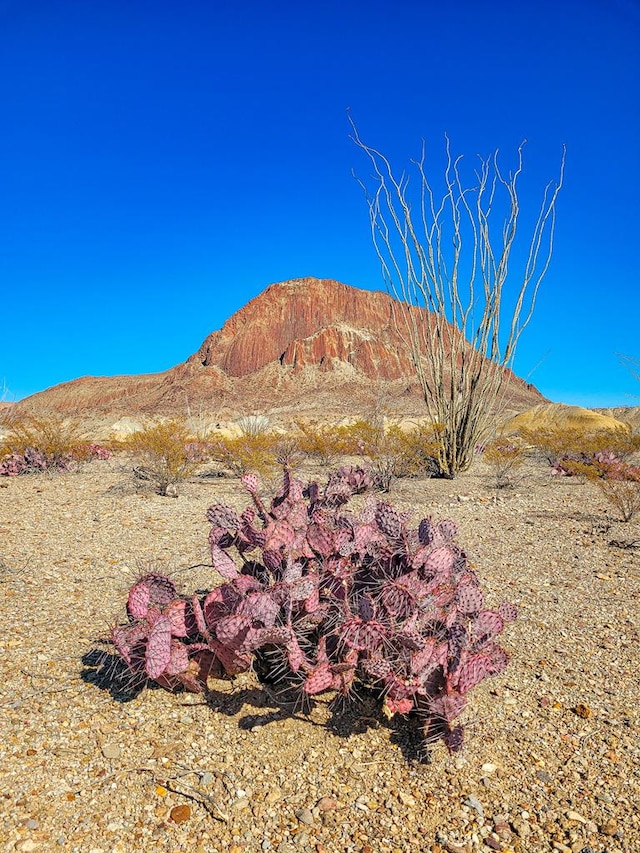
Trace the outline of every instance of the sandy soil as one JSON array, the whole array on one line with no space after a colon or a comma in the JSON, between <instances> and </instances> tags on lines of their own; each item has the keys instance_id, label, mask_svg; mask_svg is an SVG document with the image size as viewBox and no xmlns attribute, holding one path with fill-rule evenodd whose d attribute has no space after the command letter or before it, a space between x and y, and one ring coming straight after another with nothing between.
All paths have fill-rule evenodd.
<instances>
[{"instance_id":1,"label":"sandy soil","mask_svg":"<svg viewBox=\"0 0 640 853\"><path fill-rule=\"evenodd\" d=\"M520 607L520 618L506 629L502 642L513 658L505 672L474 689L466 712L467 740L462 753L450 757L440 742L421 757L416 727L404 719L385 720L370 697L339 713L323 698L307 714L281 705L250 676L216 684L208 697L147 689L134 695L125 693L106 638L111 625L123 618L127 587L150 568L170 572L184 592L213 585L212 570L197 565L208 563L206 507L221 500L242 508L247 502L237 480L204 478L185 483L178 498L162 498L142 483L136 486L125 459L93 462L76 473L5 478L0 483L0 720L0 842L3 850L103 853L134 851L292 851L386 853L401 851L572 851L586 853L640 852L640 717L638 706L640 548L640 521L621 524L595 488L572 480L552 480L543 463L529 462L517 488L495 492L481 463L454 482L419 480L398 482L390 499L417 520L426 515L453 518L491 605L508 598Z\"/></svg>"}]
</instances>

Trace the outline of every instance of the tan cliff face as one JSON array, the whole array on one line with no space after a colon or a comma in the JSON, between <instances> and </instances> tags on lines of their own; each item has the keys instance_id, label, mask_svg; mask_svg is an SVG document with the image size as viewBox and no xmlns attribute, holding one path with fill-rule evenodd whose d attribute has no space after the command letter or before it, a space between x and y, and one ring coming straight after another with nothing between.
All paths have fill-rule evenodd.
<instances>
[{"instance_id":1,"label":"tan cliff face","mask_svg":"<svg viewBox=\"0 0 640 853\"><path fill-rule=\"evenodd\" d=\"M327 279L304 278L270 285L205 339L199 349L186 362L162 373L137 376L85 377L50 388L16 404L15 410L32 413L54 412L84 416L94 413L128 415L142 414L181 415L187 411L208 410L231 414L251 410L269 410L293 416L306 412L315 417L362 415L375 398L384 397L392 409L405 414L424 414L424 406L412 363L394 319L399 304L386 293L361 290ZM508 371L509 408L518 412L545 400L538 391ZM413 309L421 323L429 323L428 312Z\"/></svg>"}]
</instances>

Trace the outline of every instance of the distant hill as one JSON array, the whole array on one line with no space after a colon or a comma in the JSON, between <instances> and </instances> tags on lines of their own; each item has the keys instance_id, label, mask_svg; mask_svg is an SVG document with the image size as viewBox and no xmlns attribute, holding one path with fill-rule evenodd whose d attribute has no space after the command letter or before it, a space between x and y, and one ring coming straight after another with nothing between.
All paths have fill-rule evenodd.
<instances>
[{"instance_id":1,"label":"distant hill","mask_svg":"<svg viewBox=\"0 0 640 853\"><path fill-rule=\"evenodd\" d=\"M329 279L304 278L272 284L227 320L220 330L212 332L188 361L164 372L137 376L83 377L42 391L15 404L15 412L42 413L52 412L77 416L176 415L199 411L217 412L222 419L249 411L269 411L275 416L290 417L302 414L315 417L357 416L380 400L397 414L424 414L421 394L409 356L393 320L399 303L386 293L361 290ZM507 370L508 402L511 411L521 411L546 400L536 389ZM429 312L415 308L418 321L429 324Z\"/></svg>"},{"instance_id":2,"label":"distant hill","mask_svg":"<svg viewBox=\"0 0 640 853\"><path fill-rule=\"evenodd\" d=\"M524 430L549 429L573 429L585 434L603 432L629 432L630 425L627 421L611 413L615 410L592 410L577 406L573 406L562 404L547 403L536 405L508 420L504 427L506 433Z\"/></svg>"}]
</instances>

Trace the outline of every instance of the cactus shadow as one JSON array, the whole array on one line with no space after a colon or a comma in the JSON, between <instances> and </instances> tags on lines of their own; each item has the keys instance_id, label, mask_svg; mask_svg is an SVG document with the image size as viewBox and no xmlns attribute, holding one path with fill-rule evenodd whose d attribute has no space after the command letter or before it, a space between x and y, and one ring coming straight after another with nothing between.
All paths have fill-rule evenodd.
<instances>
[{"instance_id":1,"label":"cactus shadow","mask_svg":"<svg viewBox=\"0 0 640 853\"><path fill-rule=\"evenodd\" d=\"M365 734L370 729L384 728L390 731L390 742L398 747L405 759L411 763L431 763L430 743L424 737L424 722L418 715L396 716L389 720L383 715L378 695L370 688L360 685L346 698L338 695L325 706L328 714L326 721L317 721L310 716L317 705L325 703L308 696L302 702L299 688L294 684L280 684L276 690L273 684L257 683L230 690L208 688L203 697L206 705L212 710L230 717L238 717L238 728L248 731L287 719L299 719L303 725L313 725L323 728L335 736L346 740L355 735ZM81 659L84 668L79 675L83 681L109 693L116 702L125 703L132 701L146 689L166 689L142 676L134 675L119 655L97 647L85 653ZM252 707L257 713L247 712Z\"/></svg>"},{"instance_id":2,"label":"cactus shadow","mask_svg":"<svg viewBox=\"0 0 640 853\"><path fill-rule=\"evenodd\" d=\"M375 691L365 686L361 686L346 699L338 696L329 706L331 716L326 726L334 735L347 739L354 735L365 734L368 730L381 728L390 731L390 742L398 748L408 763L431 763L431 753L429 745L425 739L424 720L414 713L407 716L396 715L390 721L383 713L379 697Z\"/></svg>"},{"instance_id":3,"label":"cactus shadow","mask_svg":"<svg viewBox=\"0 0 640 853\"><path fill-rule=\"evenodd\" d=\"M123 703L131 701L137 697L148 686L147 679L142 677L133 675L126 663L119 655L111 653L102 648L93 648L83 655L81 662L84 668L80 673L80 677L85 683L94 685L102 690L108 691L114 700Z\"/></svg>"}]
</instances>

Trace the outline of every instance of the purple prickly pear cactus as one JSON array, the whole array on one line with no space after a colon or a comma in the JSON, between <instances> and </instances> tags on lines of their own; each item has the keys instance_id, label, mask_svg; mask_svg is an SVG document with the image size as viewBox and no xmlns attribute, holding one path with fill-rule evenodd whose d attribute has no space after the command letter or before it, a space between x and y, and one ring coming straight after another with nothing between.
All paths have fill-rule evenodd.
<instances>
[{"instance_id":1,"label":"purple prickly pear cactus","mask_svg":"<svg viewBox=\"0 0 640 853\"><path fill-rule=\"evenodd\" d=\"M178 595L174 584L170 579L160 575L148 574L139 580L130 590L127 603L127 611L131 620L146 618L149 608L161 608L171 603Z\"/></svg>"},{"instance_id":2,"label":"purple prickly pear cactus","mask_svg":"<svg viewBox=\"0 0 640 853\"><path fill-rule=\"evenodd\" d=\"M258 657L261 671L292 679L308 698L331 690L347 696L358 681L379 692L385 715L406 714L417 708L436 724L448 748L454 752L463 745L463 727L452 723L466 708L468 693L483 680L504 671L509 657L496 641L505 624L517 617L516 607L505 602L494 610L486 609L480 583L455 540L458 531L454 522L423 519L416 530L409 530L406 516L387 503L370 499L358 515L343 508L350 498L371 484L367 471L346 467L332 474L323 490L315 482L305 486L285 469L282 486L268 504L258 495L259 481L254 474L242 478L253 502L241 514L221 503L212 504L208 511L212 566L223 581L207 593L182 598L169 578L150 574L140 579L129 591L127 606L129 624L113 629L112 643L127 665L166 687L206 690L208 674L230 676L247 671Z\"/></svg>"},{"instance_id":3,"label":"purple prickly pear cactus","mask_svg":"<svg viewBox=\"0 0 640 853\"><path fill-rule=\"evenodd\" d=\"M404 531L404 516L389 504L384 502L378 502L376 509L375 519L378 526L382 533L394 540L401 538Z\"/></svg>"},{"instance_id":4,"label":"purple prickly pear cactus","mask_svg":"<svg viewBox=\"0 0 640 853\"><path fill-rule=\"evenodd\" d=\"M169 618L165 616L159 616L150 628L147 640L145 656L145 666L147 674L150 678L154 679L161 675L166 669L171 659L171 622Z\"/></svg>"}]
</instances>

